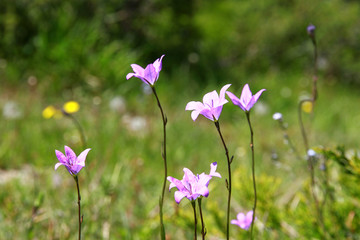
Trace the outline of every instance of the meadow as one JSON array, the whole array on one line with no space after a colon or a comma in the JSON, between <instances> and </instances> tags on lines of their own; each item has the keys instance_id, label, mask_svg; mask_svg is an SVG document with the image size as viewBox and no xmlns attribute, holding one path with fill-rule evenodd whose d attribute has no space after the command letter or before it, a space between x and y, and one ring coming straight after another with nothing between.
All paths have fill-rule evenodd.
<instances>
[{"instance_id":1,"label":"meadow","mask_svg":"<svg viewBox=\"0 0 360 240\"><path fill-rule=\"evenodd\" d=\"M163 176L161 116L150 87L138 79L126 80L126 74L132 72L130 64L136 63L144 67L164 54L162 69L156 85L156 90L167 117L167 146L168 176L182 179L184 166L196 173L208 172L210 163L218 162L217 171L224 177L211 180L209 196L201 201L208 239L226 239L226 194L225 179L227 175L226 157L213 123L201 115L194 122L185 107L189 101L201 101L204 94L232 83L230 90L238 96L247 82L253 93L266 88L250 113L254 132L258 202L253 239L360 239L359 196L360 161L357 154L360 117L356 107L360 97L357 37L360 6L356 2L334 1L309 5L310 1L295 1L287 7L276 0L266 20L264 14L269 6L265 2L254 5L246 1L240 4L233 1L204 3L199 0L185 8L159 1L139 2L124 1L101 4L94 1L57 2L45 1L5 1L0 3L5 14L0 17L0 32L3 37L0 42L0 135L0 239L76 239L78 226L76 185L64 166L54 170L57 160L54 149L64 152L64 145L70 146L77 155L86 148L92 148L79 175L83 221L82 229L83 239L160 239L159 206ZM230 153L234 158L232 164L232 194L230 219L235 219L237 213L252 210L254 194L252 185L250 135L245 114L230 102L224 105L219 122ZM163 208L166 239L194 239L194 219L190 202L185 199L177 204L167 182ZM312 113L301 111L310 146L316 153L314 159L315 189L311 182L307 157L298 120L298 105L300 100L311 96L314 71L313 45L306 31L309 23L315 24L318 43L318 97ZM73 114L82 126L86 137L86 147L82 143L77 127L71 119L61 114L48 119L43 117L42 112L49 104L60 108L69 100L79 102L80 110ZM231 224L230 239L250 239L250 232ZM311 188L318 198L324 226L320 227ZM276 112L281 113L286 127L285 132L273 117ZM295 148L295 153L284 136L286 132ZM169 21L179 29L176 35ZM26 7L32 10L24 15ZM335 19L327 19L329 13ZM143 26L149 19L148 28Z\"/></svg>"}]
</instances>

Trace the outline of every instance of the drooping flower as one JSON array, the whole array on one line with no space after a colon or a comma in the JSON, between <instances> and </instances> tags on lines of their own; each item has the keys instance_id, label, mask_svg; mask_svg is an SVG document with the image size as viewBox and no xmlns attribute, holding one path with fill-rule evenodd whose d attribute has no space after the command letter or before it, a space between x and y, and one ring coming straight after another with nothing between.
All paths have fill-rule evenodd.
<instances>
[{"instance_id":1,"label":"drooping flower","mask_svg":"<svg viewBox=\"0 0 360 240\"><path fill-rule=\"evenodd\" d=\"M192 172L192 171L186 168L183 169L184 173L183 179L181 181L175 178L171 177L172 176L167 177L167 180L170 181L169 192L174 186L179 190L174 193L176 203L179 203L185 197L192 201L196 200L200 196L208 197L209 193L208 186L210 181L213 177L217 177L221 178L221 175L216 171L217 165L216 161L210 164L211 169L209 175L203 173L195 175Z\"/></svg>"},{"instance_id":2,"label":"drooping flower","mask_svg":"<svg viewBox=\"0 0 360 240\"><path fill-rule=\"evenodd\" d=\"M141 80L152 87L155 83L157 80L159 76L159 74L162 68L162 60L165 55L162 55L159 59L155 60L155 62L151 64L148 64L146 68L144 69L140 66L136 64L131 64L132 70L133 68L134 73L128 73L126 77L127 80L133 77L139 78Z\"/></svg>"},{"instance_id":3,"label":"drooping flower","mask_svg":"<svg viewBox=\"0 0 360 240\"><path fill-rule=\"evenodd\" d=\"M225 98L225 93L227 89L232 85L230 84L226 84L220 91L220 96L215 90L204 95L203 100L203 102L196 101L192 101L187 104L185 110L192 110L191 117L192 118L194 122L200 114L212 121L217 121L219 118L224 104L228 102Z\"/></svg>"},{"instance_id":4,"label":"drooping flower","mask_svg":"<svg viewBox=\"0 0 360 240\"><path fill-rule=\"evenodd\" d=\"M73 150L69 147L65 145L65 155L61 152L57 150L55 150L56 155L59 161L59 163L55 164L55 171L60 165L64 165L66 167L70 174L74 176L78 174L79 172L85 165L86 156L91 149L89 148L85 150L77 157Z\"/></svg>"},{"instance_id":5,"label":"drooping flower","mask_svg":"<svg viewBox=\"0 0 360 240\"><path fill-rule=\"evenodd\" d=\"M248 230L250 227L252 222L253 212L254 211L249 211L245 216L245 214L240 212L240 213L237 214L237 219L235 220L231 220L231 224L237 225L241 228L245 230Z\"/></svg>"},{"instance_id":6,"label":"drooping flower","mask_svg":"<svg viewBox=\"0 0 360 240\"><path fill-rule=\"evenodd\" d=\"M254 95L252 95L252 92L251 92L248 84L246 84L243 89L241 94L240 99L238 98L232 93L228 91L226 93L229 97L233 103L233 104L238 106L243 110L248 113L253 106L258 100L263 91L265 91L265 89L263 89L258 92Z\"/></svg>"}]
</instances>

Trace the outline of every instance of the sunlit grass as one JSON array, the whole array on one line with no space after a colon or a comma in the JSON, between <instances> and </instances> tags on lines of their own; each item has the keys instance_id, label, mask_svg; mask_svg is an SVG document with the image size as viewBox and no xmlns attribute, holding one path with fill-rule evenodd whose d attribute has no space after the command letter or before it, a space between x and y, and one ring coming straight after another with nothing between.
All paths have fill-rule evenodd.
<instances>
[{"instance_id":1,"label":"sunlit grass","mask_svg":"<svg viewBox=\"0 0 360 240\"><path fill-rule=\"evenodd\" d=\"M153 96L144 94L138 86L130 84L122 90L91 94L78 90L48 98L42 91L30 92L25 85L15 89L0 89L0 104L2 108L10 100L16 102L22 115L17 119L0 118L1 145L0 150L1 181L0 208L0 239L26 239L29 235L39 239L75 239L77 232L75 187L65 168L54 171L53 167L57 161L54 150L63 148L65 144L71 146L77 153L82 150L79 133L69 118L43 119L42 110L50 104L59 105L70 99L78 101L81 107L76 116L83 126L87 139L87 146L92 148L80 177L82 192L82 207L84 216L83 231L84 239L157 239L159 234L158 205L162 171L162 159L159 151L162 139L159 133L162 129ZM273 112L281 112L289 127L289 134L300 153L304 152L297 120L296 107L300 96L307 93L309 88L307 76L300 74L269 74L251 78L250 84L255 93L262 88L267 88L252 113L256 154L256 173L258 181L258 213L255 234L263 239L309 238L318 234L311 224L315 220L308 190L309 184L306 161L298 161L283 142L282 134L277 123L272 118ZM194 123L185 109L186 102L199 98L205 93L219 88L215 84L201 87L177 83L175 78L162 79L158 86L158 95L162 100L168 119L168 175L181 178L183 166L198 172L206 171L210 162L217 161L219 173L226 175L226 161L216 131L211 122L201 117ZM310 133L310 147L322 145L331 147L341 143L356 150L360 118L355 112L358 90L320 78L319 99L316 104L314 116L305 115L304 119ZM251 161L248 130L244 114L226 103L220 119L224 136L227 142L230 153L234 153L233 178L234 185L232 203L231 219L235 219L237 212L250 210L253 202L250 167ZM226 200L223 196L226 191L224 179L211 183L209 198L202 203L209 239L225 238L225 218ZM167 234L173 239L192 239L193 223L191 205L184 202L177 206L172 193L165 191L164 220ZM333 205L345 222L338 228L346 230L345 221L354 205L359 204L355 194L359 194L359 189L353 191L351 200L338 188L345 203ZM109 104L113 98L120 94L126 102L125 109L112 109ZM246 239L250 236L247 232L232 226L229 231L234 239ZM239 92L246 80L227 80L222 83L233 83L232 92ZM340 179L332 178L335 187L347 177L341 175ZM353 221L358 221L358 211Z\"/></svg>"}]
</instances>

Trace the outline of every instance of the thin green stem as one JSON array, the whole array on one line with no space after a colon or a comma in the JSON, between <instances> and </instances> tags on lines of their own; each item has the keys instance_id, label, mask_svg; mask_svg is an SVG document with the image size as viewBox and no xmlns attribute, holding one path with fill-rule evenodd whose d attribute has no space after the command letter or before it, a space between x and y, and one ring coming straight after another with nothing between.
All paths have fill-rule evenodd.
<instances>
[{"instance_id":1,"label":"thin green stem","mask_svg":"<svg viewBox=\"0 0 360 240\"><path fill-rule=\"evenodd\" d=\"M167 174L167 167L166 148L166 132L167 118L165 115L156 92L155 87L150 85L154 95L157 101L157 104L160 110L162 118L163 124L163 145L162 156L164 163L164 177L162 191L161 196L159 201L160 215L161 239L165 240L165 229L163 221L163 211L164 195L166 186Z\"/></svg>"},{"instance_id":2,"label":"thin green stem","mask_svg":"<svg viewBox=\"0 0 360 240\"><path fill-rule=\"evenodd\" d=\"M305 148L305 152L307 157L308 166L310 174L310 178L311 182L310 188L311 194L315 204L315 207L317 215L317 222L320 226L323 232L322 234L324 237L326 233L325 226L323 220L323 216L322 212L320 208L319 200L317 198L315 191L315 175L314 170L313 157L308 155L309 146L306 132L304 126L302 118L302 106L305 102L309 102L313 103L314 101L310 99L307 99L300 101L298 107L298 111L299 123L302 135Z\"/></svg>"},{"instance_id":3,"label":"thin green stem","mask_svg":"<svg viewBox=\"0 0 360 240\"><path fill-rule=\"evenodd\" d=\"M229 240L229 231L230 213L231 195L231 167L232 157L230 160L228 149L226 145L223 137L221 131L219 121L214 121L216 127L221 139L222 143L224 147L228 165L228 181L226 181L226 186L228 190L228 195L227 210L227 214L226 233L226 239Z\"/></svg>"},{"instance_id":4,"label":"thin green stem","mask_svg":"<svg viewBox=\"0 0 360 240\"><path fill-rule=\"evenodd\" d=\"M200 196L198 199L198 203L200 215L201 222L202 226L201 231L202 236L202 240L205 240L206 231L203 219L203 217L201 203L202 198Z\"/></svg>"},{"instance_id":5,"label":"thin green stem","mask_svg":"<svg viewBox=\"0 0 360 240\"><path fill-rule=\"evenodd\" d=\"M246 115L250 131L250 137L251 135L250 142L250 146L252 153L252 174L253 182L254 196L254 200L253 213L251 225L251 239L253 239L253 228L255 219L257 202L257 193L256 188L255 169L255 163L254 148L253 131L250 119L250 112L248 111L247 110Z\"/></svg>"},{"instance_id":6,"label":"thin green stem","mask_svg":"<svg viewBox=\"0 0 360 240\"><path fill-rule=\"evenodd\" d=\"M194 217L194 240L197 240L197 223L196 208L196 201L191 201L192 207L193 207Z\"/></svg>"},{"instance_id":7,"label":"thin green stem","mask_svg":"<svg viewBox=\"0 0 360 240\"><path fill-rule=\"evenodd\" d=\"M286 125L284 123L282 119L280 119L279 122L281 129L282 129L284 138L290 148L295 155L298 160L301 160L301 158L297 150L291 140L288 134Z\"/></svg>"},{"instance_id":8,"label":"thin green stem","mask_svg":"<svg viewBox=\"0 0 360 240\"><path fill-rule=\"evenodd\" d=\"M80 204L81 198L79 184L79 183L77 175L76 176L75 174L74 179L76 183L78 196L78 216L79 226L78 233L79 231L78 235L78 239L81 240L81 227L83 220L82 216L81 215L81 202Z\"/></svg>"}]
</instances>

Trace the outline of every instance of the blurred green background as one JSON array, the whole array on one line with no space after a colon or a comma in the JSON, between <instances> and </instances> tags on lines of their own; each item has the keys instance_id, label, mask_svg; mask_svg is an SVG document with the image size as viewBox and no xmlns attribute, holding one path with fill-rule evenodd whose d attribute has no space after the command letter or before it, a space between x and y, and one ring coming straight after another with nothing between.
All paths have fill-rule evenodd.
<instances>
[{"instance_id":1,"label":"blurred green background","mask_svg":"<svg viewBox=\"0 0 360 240\"><path fill-rule=\"evenodd\" d=\"M247 82L254 93L263 88L267 89L253 110L252 117L255 133L259 204L256 239L321 239L321 230L314 226L316 219L313 202L309 193L309 178L306 161L298 161L283 140L281 129L272 118L272 113L281 112L288 127L289 134L302 157L304 152L297 119L297 102L310 94L314 64L313 47L305 28L311 23L315 25L318 45L319 95L313 116L303 113L310 144L320 153L322 148L334 149L338 145L345 145L351 159L359 145L360 114L356 111L360 98L360 5L359 1L262 0L256 1L216 0L150 0L104 1L86 0L1 0L0 5L0 149L0 239L75 239L77 233L75 184L64 168L56 172L52 169L57 161L53 150L63 151L63 145L69 145L78 154L83 150L75 126L68 118L42 119L42 110L50 104L60 107L68 100L78 101L81 107L76 116L83 126L91 150L88 156L87 165L80 174L84 219L84 239L159 239L158 200L161 190L162 159L160 153L162 137L160 116L154 98L138 79L125 80L125 75L131 71L130 64L136 63L144 67L164 54L163 67L156 88L169 120L168 133L169 175L180 179L183 175L182 168L187 166L195 173L208 172L210 163L217 160L223 179L213 179L209 197L203 201L205 218L209 239L223 239L225 217L224 180L226 176L225 157L213 123L201 117L194 123L184 110L187 102L201 99L204 94L228 83L233 84L229 90L239 96L243 85ZM327 158L321 155L316 167L319 200L328 199L326 194L333 196L323 204L328 239L359 239L360 211L358 177L348 174L334 162L328 161L329 174L325 174L319 167ZM250 168L249 132L243 112L230 104L225 105L220 121L231 152L234 156L234 185L231 218L235 219L237 212L251 210L253 201ZM192 239L193 221L191 207L184 199L178 207L171 192L165 196L165 225L169 239ZM231 225L232 239L248 239L248 232Z\"/></svg>"}]
</instances>

